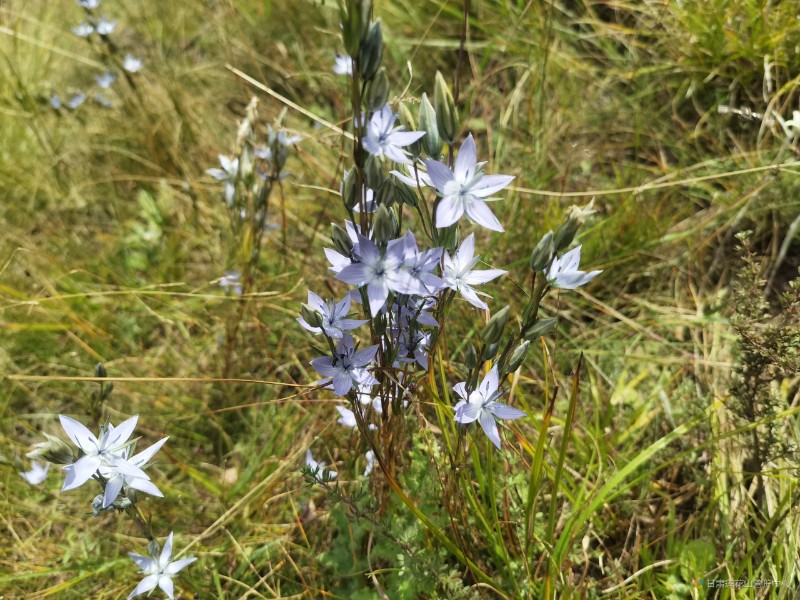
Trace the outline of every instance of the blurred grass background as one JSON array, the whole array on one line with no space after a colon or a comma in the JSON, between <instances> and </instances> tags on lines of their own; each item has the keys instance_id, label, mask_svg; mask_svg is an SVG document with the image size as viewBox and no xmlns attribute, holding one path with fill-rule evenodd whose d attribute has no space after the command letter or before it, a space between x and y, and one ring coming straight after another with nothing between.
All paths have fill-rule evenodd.
<instances>
[{"instance_id":1,"label":"blurred grass background","mask_svg":"<svg viewBox=\"0 0 800 600\"><path fill-rule=\"evenodd\" d=\"M340 42L334 2L255 0L103 3L101 12L119 20L113 41L145 62L133 86L117 81L107 111L89 100L76 111L51 109L49 97L89 89L111 59L103 46L77 37L69 30L83 19L78 3L7 0L0 8L0 372L7 376L0 388L0 589L4 598L122 598L138 581L126 551L144 552L144 542L130 522L113 514L91 519L86 490L62 494L54 472L41 488L32 488L16 473L29 467L24 455L43 431L59 435L57 413L83 418L94 383L59 379L91 375L97 361L119 380L106 407L113 423L139 412L139 433L150 441L171 435L152 472L166 499L146 499L142 505L163 537L170 531L200 559L175 586L201 598L501 598L473 583L404 511L378 517L383 526L346 519L346 511L317 489L307 489L299 470L307 447L337 468L347 490L359 487L358 440L336 425L332 397L293 386L314 381L308 338L293 320L307 291L331 285L322 250L331 222L343 219L336 191L348 153L339 135L289 108L283 125L303 138L288 161L289 176L272 197L272 223L235 346L234 377L260 383L219 383L224 326L242 300L219 287L232 242L219 184L203 172L233 150L236 129L253 94L265 124L273 121L285 106L225 68L229 64L323 119L344 126L348 110L346 81L330 72ZM789 117L798 104L800 28L795 3L720 0L676 1L472 1L459 101L464 133L473 132L493 172L515 174L514 190L493 207L508 233L479 239L485 261L511 274L492 288L496 306L521 306L528 254L539 236L560 224L564 208L594 199L599 213L582 235L585 266L606 270L586 291L552 296L543 311L562 320L547 345L564 390L581 351L585 357L583 383L559 490L560 597L699 597L691 581L700 577L782 579L797 587L796 463L781 463L770 477L772 493L756 503L742 467L742 443L726 407L737 338L729 324L731 284L740 260L735 233L748 229L771 296L785 289L800 264L793 222L800 211L796 150L777 123L717 112L720 105ZM436 69L453 76L460 41L463 7L456 1L380 0L375 5L388 44L384 59L396 98L431 93ZM410 448L404 477L425 510L437 511L426 450L430 429ZM545 409L546 371L541 352L521 370L515 393L537 423ZM208 410L223 404L239 417L230 452L219 458L211 440L226 414ZM786 436L794 443L796 380L777 380ZM568 400L559 398L547 447L556 455ZM533 598L546 593L535 577L529 588L505 593ZM791 598L789 586L752 594ZM417 550L410 559L385 531ZM752 525L777 528L781 543ZM475 561L492 553L477 545Z\"/></svg>"}]
</instances>

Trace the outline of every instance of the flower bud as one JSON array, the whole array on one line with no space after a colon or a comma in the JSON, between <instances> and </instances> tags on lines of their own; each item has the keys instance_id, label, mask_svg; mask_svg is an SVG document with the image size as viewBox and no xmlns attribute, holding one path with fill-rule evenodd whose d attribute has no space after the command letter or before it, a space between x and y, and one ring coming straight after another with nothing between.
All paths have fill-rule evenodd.
<instances>
[{"instance_id":1,"label":"flower bud","mask_svg":"<svg viewBox=\"0 0 800 600\"><path fill-rule=\"evenodd\" d=\"M524 360L527 354L530 343L529 341L523 341L513 352L506 366L503 370L505 374L516 371L520 366Z\"/></svg>"},{"instance_id":2,"label":"flower bud","mask_svg":"<svg viewBox=\"0 0 800 600\"><path fill-rule=\"evenodd\" d=\"M484 344L489 345L499 342L502 337L503 330L508 321L510 312L510 306L506 306L494 314L489 321L484 327L480 333L480 337Z\"/></svg>"},{"instance_id":3,"label":"flower bud","mask_svg":"<svg viewBox=\"0 0 800 600\"><path fill-rule=\"evenodd\" d=\"M102 362L98 362L96 366L95 367L95 377L102 378L108 377L107 376L107 372Z\"/></svg>"},{"instance_id":4,"label":"flower bud","mask_svg":"<svg viewBox=\"0 0 800 600\"><path fill-rule=\"evenodd\" d=\"M500 341L488 345L485 347L483 352L482 361L487 361L491 360L496 356L500 346Z\"/></svg>"},{"instance_id":5,"label":"flower bud","mask_svg":"<svg viewBox=\"0 0 800 600\"><path fill-rule=\"evenodd\" d=\"M522 336L524 340L532 341L555 330L557 323L557 318L547 318L545 319L540 319L525 329Z\"/></svg>"},{"instance_id":6,"label":"flower bud","mask_svg":"<svg viewBox=\"0 0 800 600\"><path fill-rule=\"evenodd\" d=\"M339 6L340 10L340 19L342 27L342 35L345 49L351 57L355 57L359 54L359 50L362 40L365 38L369 21L369 16L371 9L371 0L355 0L357 1L346 3L342 2Z\"/></svg>"},{"instance_id":7,"label":"flower bud","mask_svg":"<svg viewBox=\"0 0 800 600\"><path fill-rule=\"evenodd\" d=\"M336 251L345 256L349 257L352 255L353 247L353 243L348 234L347 231L337 224L333 223L332 226L332 240Z\"/></svg>"},{"instance_id":8,"label":"flower bud","mask_svg":"<svg viewBox=\"0 0 800 600\"><path fill-rule=\"evenodd\" d=\"M380 205L376 213L374 223L374 230L373 239L378 244L384 244L396 237L396 229L391 210L385 206Z\"/></svg>"},{"instance_id":9,"label":"flower bud","mask_svg":"<svg viewBox=\"0 0 800 600\"><path fill-rule=\"evenodd\" d=\"M355 169L352 169L345 173L345 177L341 189L342 199L346 208L351 209L358 205L359 199L357 191L356 182L357 178Z\"/></svg>"},{"instance_id":10,"label":"flower bud","mask_svg":"<svg viewBox=\"0 0 800 600\"><path fill-rule=\"evenodd\" d=\"M396 189L394 180L390 178L385 179L376 193L376 199L378 206L384 206L388 208L392 207L396 198Z\"/></svg>"},{"instance_id":11,"label":"flower bud","mask_svg":"<svg viewBox=\"0 0 800 600\"><path fill-rule=\"evenodd\" d=\"M473 344L469 344L466 349L464 362L465 366L469 369L473 369L477 366L478 362L477 353L475 346Z\"/></svg>"},{"instance_id":12,"label":"flower bud","mask_svg":"<svg viewBox=\"0 0 800 600\"><path fill-rule=\"evenodd\" d=\"M531 254L530 261L530 265L533 272L542 272L550 263L554 254L553 232L549 231L538 243Z\"/></svg>"},{"instance_id":13,"label":"flower bud","mask_svg":"<svg viewBox=\"0 0 800 600\"><path fill-rule=\"evenodd\" d=\"M414 207L418 207L418 199L415 191L405 184L395 180L394 185L397 200L402 203Z\"/></svg>"},{"instance_id":14,"label":"flower bud","mask_svg":"<svg viewBox=\"0 0 800 600\"><path fill-rule=\"evenodd\" d=\"M427 95L423 92L420 105L418 118L420 130L425 131L426 135L420 140L427 154L436 161L440 158L442 150L442 140L439 134L437 123L437 116L434 108L428 99Z\"/></svg>"},{"instance_id":15,"label":"flower bud","mask_svg":"<svg viewBox=\"0 0 800 600\"><path fill-rule=\"evenodd\" d=\"M570 246L578 230L579 224L577 220L569 217L559 228L555 233L553 241L555 250L558 252L565 250Z\"/></svg>"},{"instance_id":16,"label":"flower bud","mask_svg":"<svg viewBox=\"0 0 800 600\"><path fill-rule=\"evenodd\" d=\"M40 458L54 464L68 465L73 463L75 459L72 448L60 439L44 432L43 434L47 441L36 443L33 450L27 454L27 457L34 459Z\"/></svg>"},{"instance_id":17,"label":"flower bud","mask_svg":"<svg viewBox=\"0 0 800 600\"><path fill-rule=\"evenodd\" d=\"M384 179L384 177L381 166L380 159L373 155L369 155L364 166L364 178L366 186L371 189L375 190L379 189Z\"/></svg>"},{"instance_id":18,"label":"flower bud","mask_svg":"<svg viewBox=\"0 0 800 600\"><path fill-rule=\"evenodd\" d=\"M158 557L161 552L161 548L159 544L156 539L151 539L148 544L147 549L148 554L152 557Z\"/></svg>"},{"instance_id":19,"label":"flower bud","mask_svg":"<svg viewBox=\"0 0 800 600\"><path fill-rule=\"evenodd\" d=\"M434 95L434 105L436 114L438 130L439 134L448 145L452 145L455 141L459 129L458 116L452 94L441 72L437 71L435 80Z\"/></svg>"},{"instance_id":20,"label":"flower bud","mask_svg":"<svg viewBox=\"0 0 800 600\"><path fill-rule=\"evenodd\" d=\"M374 22L370 25L365 38L359 50L359 59L362 78L366 81L371 81L377 73L382 59L383 51L383 41L382 30L380 20Z\"/></svg>"},{"instance_id":21,"label":"flower bud","mask_svg":"<svg viewBox=\"0 0 800 600\"><path fill-rule=\"evenodd\" d=\"M367 90L367 105L370 110L374 111L378 111L388 102L389 94L389 82L385 68L381 67L375 76L369 84Z\"/></svg>"},{"instance_id":22,"label":"flower bud","mask_svg":"<svg viewBox=\"0 0 800 600\"><path fill-rule=\"evenodd\" d=\"M309 326L318 328L322 326L322 315L313 308L304 302L301 306L300 314L304 320Z\"/></svg>"}]
</instances>

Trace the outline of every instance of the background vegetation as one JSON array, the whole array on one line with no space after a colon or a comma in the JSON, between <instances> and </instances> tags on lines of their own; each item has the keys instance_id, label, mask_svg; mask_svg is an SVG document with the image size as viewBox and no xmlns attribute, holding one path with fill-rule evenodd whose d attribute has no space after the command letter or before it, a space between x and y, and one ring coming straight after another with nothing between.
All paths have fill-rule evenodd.
<instances>
[{"instance_id":1,"label":"background vegetation","mask_svg":"<svg viewBox=\"0 0 800 600\"><path fill-rule=\"evenodd\" d=\"M0 5L0 368L0 595L7 598L122 598L138 580L126 552L145 550L134 524L113 514L92 518L86 493L60 493L59 475L34 489L17 474L29 466L25 454L44 432L60 434L56 414L85 418L96 383L69 378L91 376L98 361L118 380L105 408L113 423L137 412L147 442L171 435L152 473L167 499L142 502L157 532L176 531L176 545L200 558L175 582L186 598L284 598L705 597L697 580L780 580L783 586L718 591L718 597L793 597L798 588L797 439L797 277L800 200L796 145L773 115L789 119L798 102L800 27L795 3L732 0L664 1L471 1L459 99L464 134L473 132L493 171L517 175L512 192L493 208L508 230L503 236L479 235L484 261L510 274L492 287L495 308L523 305L530 249L543 233L559 225L565 207L594 198L598 212L581 233L585 265L606 270L586 290L552 296L542 310L561 321L514 378L514 397L530 414L493 460L484 452L461 479L492 511L487 525L473 512L455 521L442 502L433 398L421 397L410 414L408 443L397 458L399 479L410 500L492 580L486 583L438 542L379 475L365 480L358 436L337 425L332 396L303 387L315 379L307 335L294 321L307 290L333 285L322 252L332 222L343 218L337 191L347 151L341 135L290 106L282 124L302 137L286 165L291 174L272 194L270 222L251 293L241 298L219 287L234 243L219 184L203 172L234 151L235 132L251 96L257 95L263 124L274 122L289 101L332 124L346 125L347 82L330 71L340 44L335 3L292 0L103 2L102 11L119 20L114 42L145 60L135 82L117 81L109 110L88 101L76 111L52 109L50 95L88 89L113 57L105 46L78 38L69 30L83 19L77 3L9 0ZM379 0L374 13L383 20L393 97L432 92L435 71L454 75L462 31L462 3L452 0ZM339 498L305 481L300 471L308 447L340 472ZM520 507L530 489L535 500L534 547L519 544ZM264 84L267 93L231 71L228 64ZM463 339L472 340L481 325L465 321ZM455 383L455 367L447 364L444 382ZM579 386L570 392L582 352Z\"/></svg>"}]
</instances>

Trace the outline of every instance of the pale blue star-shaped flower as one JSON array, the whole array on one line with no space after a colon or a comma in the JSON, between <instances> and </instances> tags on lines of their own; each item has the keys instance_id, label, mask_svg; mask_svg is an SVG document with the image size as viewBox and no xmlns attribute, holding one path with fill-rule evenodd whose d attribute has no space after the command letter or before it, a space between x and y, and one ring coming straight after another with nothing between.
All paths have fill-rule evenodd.
<instances>
[{"instance_id":1,"label":"pale blue star-shaped flower","mask_svg":"<svg viewBox=\"0 0 800 600\"><path fill-rule=\"evenodd\" d=\"M443 248L431 248L423 252L419 251L413 232L409 231L400 239L404 241L404 255L403 266L408 272L416 288L414 294L423 296L432 295L444 286L443 280L432 272L439 267L443 251Z\"/></svg>"},{"instance_id":2,"label":"pale blue star-shaped flower","mask_svg":"<svg viewBox=\"0 0 800 600\"><path fill-rule=\"evenodd\" d=\"M321 297L308 290L308 305L322 316L322 324L319 328L311 326L301 316L297 319L301 326L307 330L317 334L323 332L330 337L338 339L342 338L345 332L354 329L368 322L368 320L347 319L350 310L351 300L349 295L339 302L333 300L323 301Z\"/></svg>"},{"instance_id":3,"label":"pale blue star-shaped flower","mask_svg":"<svg viewBox=\"0 0 800 600\"><path fill-rule=\"evenodd\" d=\"M411 162L400 148L412 144L426 134L421 131L405 131L402 126L395 128L394 125L398 117L387 104L379 111L375 112L366 126L366 134L363 140L363 148L371 154L378 157L385 156L394 162L407 163Z\"/></svg>"},{"instance_id":4,"label":"pale blue star-shaped flower","mask_svg":"<svg viewBox=\"0 0 800 600\"><path fill-rule=\"evenodd\" d=\"M496 419L509 420L517 419L527 415L520 410L496 401L503 394L499 389L499 380L496 364L481 382L477 389L468 394L466 388L466 382L461 382L455 385L453 389L461 399L455 406L455 422L466 425L478 420L483 430L492 443L500 450L501 443Z\"/></svg>"},{"instance_id":5,"label":"pale blue star-shaped flower","mask_svg":"<svg viewBox=\"0 0 800 600\"><path fill-rule=\"evenodd\" d=\"M158 497L164 497L156 485L148 479L137 477L131 477L121 473L115 468L100 466L98 472L107 480L103 498L103 509L112 505L124 487L128 487ZM143 468L146 464L169 438L165 437L134 456L129 458L131 451L130 446L126 446L120 454L120 458L129 462L139 468Z\"/></svg>"},{"instance_id":6,"label":"pale blue star-shaped flower","mask_svg":"<svg viewBox=\"0 0 800 600\"><path fill-rule=\"evenodd\" d=\"M111 34L115 29L118 20L109 21L105 16L102 16L98 22L96 26L96 30L99 35L103 36L107 36Z\"/></svg>"},{"instance_id":7,"label":"pale blue star-shaped flower","mask_svg":"<svg viewBox=\"0 0 800 600\"><path fill-rule=\"evenodd\" d=\"M143 61L140 59L130 54L126 54L123 61L123 69L128 72L133 73L137 73L142 69L143 65Z\"/></svg>"},{"instance_id":8,"label":"pale blue star-shaped flower","mask_svg":"<svg viewBox=\"0 0 800 600\"><path fill-rule=\"evenodd\" d=\"M480 257L474 255L474 235L471 234L463 240L452 258L446 251L444 255L444 262L443 277L445 285L459 292L468 302L477 307L484 310L488 308L487 304L480 299L472 286L486 283L506 273L506 271L497 269L481 270L474 269L478 262Z\"/></svg>"},{"instance_id":9,"label":"pale blue star-shaped flower","mask_svg":"<svg viewBox=\"0 0 800 600\"><path fill-rule=\"evenodd\" d=\"M509 185L515 177L504 175L484 175L482 168L485 163L478 163L474 139L470 134L461 146L458 153L452 170L441 162L429 159L425 161L429 177L441 196L436 212L435 221L437 228L449 227L457 222L465 213L470 220L477 224L497 232L504 232L503 228L484 200Z\"/></svg>"},{"instance_id":10,"label":"pale blue star-shaped flower","mask_svg":"<svg viewBox=\"0 0 800 600\"><path fill-rule=\"evenodd\" d=\"M82 92L78 92L70 96L69 100L67 102L67 107L72 110L76 110L78 108L83 104L86 99L86 95Z\"/></svg>"},{"instance_id":11,"label":"pale blue star-shaped flower","mask_svg":"<svg viewBox=\"0 0 800 600\"><path fill-rule=\"evenodd\" d=\"M111 423L101 427L100 437L98 438L79 422L69 417L60 415L61 424L70 439L80 449L82 456L74 463L64 467L67 473L62 491L72 490L82 485L96 474L101 467L107 468L106 474L111 471L130 478L137 477L150 479L140 467L127 460L124 451L138 419L138 415L128 419L115 428Z\"/></svg>"},{"instance_id":12,"label":"pale blue star-shaped flower","mask_svg":"<svg viewBox=\"0 0 800 600\"><path fill-rule=\"evenodd\" d=\"M174 585L172 579L182 569L196 561L197 557L188 557L175 561L171 561L173 541L173 532L169 533L159 557L146 556L129 552L129 556L140 569L145 576L127 598L131 598L152 591L158 586L170 599L174 599Z\"/></svg>"},{"instance_id":13,"label":"pale blue star-shaped flower","mask_svg":"<svg viewBox=\"0 0 800 600\"><path fill-rule=\"evenodd\" d=\"M94 32L94 27L90 24L85 22L81 22L78 26L72 28L72 32L77 36L84 38L88 37L90 35Z\"/></svg>"},{"instance_id":14,"label":"pale blue star-shaped flower","mask_svg":"<svg viewBox=\"0 0 800 600\"><path fill-rule=\"evenodd\" d=\"M111 87L116 80L117 76L113 73L109 71L105 71L105 72L94 77L99 87L103 89L107 89Z\"/></svg>"},{"instance_id":15,"label":"pale blue star-shaped flower","mask_svg":"<svg viewBox=\"0 0 800 600\"><path fill-rule=\"evenodd\" d=\"M578 269L580 261L580 257L581 245L566 253L560 258L554 258L547 275L547 279L554 287L572 290L587 283L602 272L602 270L595 270L587 273Z\"/></svg>"},{"instance_id":16,"label":"pale blue star-shaped flower","mask_svg":"<svg viewBox=\"0 0 800 600\"><path fill-rule=\"evenodd\" d=\"M239 162L238 158L230 158L224 155L218 155L218 159L222 168L210 168L205 170L206 173L218 181L224 182L224 198L226 203L229 207L233 205L235 197L235 185L238 172Z\"/></svg>"},{"instance_id":17,"label":"pale blue star-shaped flower","mask_svg":"<svg viewBox=\"0 0 800 600\"><path fill-rule=\"evenodd\" d=\"M376 315L385 305L390 292L405 294L414 294L417 288L408 271L402 269L405 257L405 242L403 238L390 241L385 252L381 253L377 246L370 240L358 233L360 261L343 267L336 277L340 280L359 287L366 286L371 315Z\"/></svg>"},{"instance_id":18,"label":"pale blue star-shaped flower","mask_svg":"<svg viewBox=\"0 0 800 600\"><path fill-rule=\"evenodd\" d=\"M31 461L31 470L24 472L19 472L19 475L32 485L40 485L46 478L50 467L50 463L40 463L36 461Z\"/></svg>"},{"instance_id":19,"label":"pale blue star-shaped flower","mask_svg":"<svg viewBox=\"0 0 800 600\"><path fill-rule=\"evenodd\" d=\"M311 365L321 374L326 377L319 384L332 382L332 386L335 393L340 396L344 396L356 385L376 384L377 380L372 376L366 368L373 360L378 350L377 345L355 351L353 338L348 334L344 334L343 338L339 341L332 356L320 357L311 361Z\"/></svg>"},{"instance_id":20,"label":"pale blue star-shaped flower","mask_svg":"<svg viewBox=\"0 0 800 600\"><path fill-rule=\"evenodd\" d=\"M78 0L78 4L83 8L87 10L93 10L99 7L100 3L100 0Z\"/></svg>"}]
</instances>

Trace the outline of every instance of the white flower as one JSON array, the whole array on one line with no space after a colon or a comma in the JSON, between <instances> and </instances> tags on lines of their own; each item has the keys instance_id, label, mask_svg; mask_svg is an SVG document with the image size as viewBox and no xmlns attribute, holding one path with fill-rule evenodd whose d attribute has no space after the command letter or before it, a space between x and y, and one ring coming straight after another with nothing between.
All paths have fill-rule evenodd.
<instances>
[{"instance_id":1,"label":"white flower","mask_svg":"<svg viewBox=\"0 0 800 600\"><path fill-rule=\"evenodd\" d=\"M227 206L233 206L236 188L235 187L239 166L239 162L238 158L229 158L224 155L218 155L218 159L222 168L210 168L205 170L206 173L218 181L224 182L224 198Z\"/></svg>"},{"instance_id":2,"label":"white flower","mask_svg":"<svg viewBox=\"0 0 800 600\"><path fill-rule=\"evenodd\" d=\"M466 382L457 383L453 389L461 399L454 408L455 412L455 421L461 424L468 424L478 420L483 430L492 443L500 450L501 444L496 419L512 420L527 416L524 412L495 400L503 393L498 390L499 384L497 366L495 365L476 389L469 395L466 390Z\"/></svg>"},{"instance_id":3,"label":"white flower","mask_svg":"<svg viewBox=\"0 0 800 600\"><path fill-rule=\"evenodd\" d=\"M138 414L122 423L116 428L109 424L102 427L99 439L92 434L85 426L73 419L60 415L61 424L70 439L76 444L83 454L74 464L63 467L67 472L62 491L66 491L77 488L87 481L102 467L106 467L121 475L128 477L139 477L145 479L150 479L140 468L124 458L124 450L138 420Z\"/></svg>"},{"instance_id":4,"label":"white flower","mask_svg":"<svg viewBox=\"0 0 800 600\"><path fill-rule=\"evenodd\" d=\"M485 175L482 170L483 163L477 163L475 143L471 133L460 147L452 172L444 163L429 159L425 161L429 177L442 197L436 211L435 220L437 229L447 227L457 222L465 213L470 220L484 227L499 232L504 232L503 227L485 203L484 199L508 186L515 177L504 175Z\"/></svg>"},{"instance_id":5,"label":"white flower","mask_svg":"<svg viewBox=\"0 0 800 600\"><path fill-rule=\"evenodd\" d=\"M92 10L97 9L100 3L100 0L78 0L79 5L85 9Z\"/></svg>"},{"instance_id":6,"label":"white flower","mask_svg":"<svg viewBox=\"0 0 800 600\"><path fill-rule=\"evenodd\" d=\"M172 579L179 571L196 561L196 557L189 557L171 562L173 538L173 532L170 533L158 558L140 555L135 553L128 553L129 557L135 562L145 576L128 597L129 598L151 591L157 586L172 600L174 596L174 587Z\"/></svg>"},{"instance_id":7,"label":"white flower","mask_svg":"<svg viewBox=\"0 0 800 600\"><path fill-rule=\"evenodd\" d=\"M82 92L78 92L70 96L69 101L68 99L67 105L71 110L75 110L83 104L86 99L86 95Z\"/></svg>"},{"instance_id":8,"label":"white flower","mask_svg":"<svg viewBox=\"0 0 800 600\"><path fill-rule=\"evenodd\" d=\"M400 148L412 144L425 135L425 132L419 131L408 132L403 130L403 126L394 129L394 124L398 117L391 110L388 104L379 111L375 112L366 127L366 134L363 140L363 148L376 157L384 156L398 163L407 163L411 162Z\"/></svg>"},{"instance_id":9,"label":"white flower","mask_svg":"<svg viewBox=\"0 0 800 600\"><path fill-rule=\"evenodd\" d=\"M351 57L346 55L336 55L334 65L332 70L334 74L352 76L353 69L353 65Z\"/></svg>"},{"instance_id":10,"label":"white flower","mask_svg":"<svg viewBox=\"0 0 800 600\"><path fill-rule=\"evenodd\" d=\"M362 476L366 477L370 475L374 468L375 460L375 456L374 451L370 450L366 452L365 457L367 462L365 470Z\"/></svg>"},{"instance_id":11,"label":"white flower","mask_svg":"<svg viewBox=\"0 0 800 600\"><path fill-rule=\"evenodd\" d=\"M85 22L81 22L78 26L72 28L72 32L76 35L80 37L86 38L94 32L94 27L90 24Z\"/></svg>"},{"instance_id":12,"label":"white flower","mask_svg":"<svg viewBox=\"0 0 800 600\"><path fill-rule=\"evenodd\" d=\"M110 71L106 71L100 75L94 77L99 87L103 89L107 89L112 86L116 79L116 75Z\"/></svg>"},{"instance_id":13,"label":"white flower","mask_svg":"<svg viewBox=\"0 0 800 600\"><path fill-rule=\"evenodd\" d=\"M587 283L602 272L602 270L596 270L587 273L579 270L581 245L577 247L566 253L560 259L555 257L547 274L547 278L554 287L565 289L574 289Z\"/></svg>"},{"instance_id":14,"label":"white flower","mask_svg":"<svg viewBox=\"0 0 800 600\"><path fill-rule=\"evenodd\" d=\"M33 485L39 485L45 480L50 467L50 463L40 463L36 461L32 461L31 466L31 470L26 472L19 472L20 476Z\"/></svg>"},{"instance_id":15,"label":"white flower","mask_svg":"<svg viewBox=\"0 0 800 600\"><path fill-rule=\"evenodd\" d=\"M340 280L361 287L366 285L370 311L373 316L386 304L390 291L402 294L413 294L417 292L417 286L408 271L402 269L405 258L405 248L406 240L403 238L390 241L387 246L386 251L382 254L374 242L358 233L358 246L360 254L360 262L344 266L336 277Z\"/></svg>"},{"instance_id":16,"label":"white flower","mask_svg":"<svg viewBox=\"0 0 800 600\"><path fill-rule=\"evenodd\" d=\"M107 481L103 499L103 508L107 508L113 504L123 487L126 486L157 497L164 497L159 489L148 479L127 476L112 468L100 466L99 470L101 474ZM121 457L141 469L163 445L169 437L165 437L128 460L131 450L129 445L123 451Z\"/></svg>"},{"instance_id":17,"label":"white flower","mask_svg":"<svg viewBox=\"0 0 800 600\"><path fill-rule=\"evenodd\" d=\"M98 22L96 26L96 30L99 35L104 36L110 35L114 30L116 26L118 20L108 21L105 16L102 16Z\"/></svg>"},{"instance_id":18,"label":"white flower","mask_svg":"<svg viewBox=\"0 0 800 600\"><path fill-rule=\"evenodd\" d=\"M136 73L142 69L143 65L143 61L140 59L131 55L132 54L126 54L123 61L123 69L131 73Z\"/></svg>"},{"instance_id":19,"label":"white flower","mask_svg":"<svg viewBox=\"0 0 800 600\"><path fill-rule=\"evenodd\" d=\"M337 421L337 423L344 426L349 428L353 428L357 427L356 419L354 414L351 410L341 406L336 405L335 409L340 413L340 417Z\"/></svg>"},{"instance_id":20,"label":"white flower","mask_svg":"<svg viewBox=\"0 0 800 600\"><path fill-rule=\"evenodd\" d=\"M319 357L311 361L311 365L321 374L326 377L320 383L331 383L335 393L340 396L345 396L354 385L373 385L378 382L369 372L366 367L373 361L378 349L377 345L356 351L352 336L346 333L338 343L332 356Z\"/></svg>"},{"instance_id":21,"label":"white flower","mask_svg":"<svg viewBox=\"0 0 800 600\"><path fill-rule=\"evenodd\" d=\"M324 332L327 336L339 339L343 337L345 331L354 329L368 322L368 320L347 319L350 310L351 300L349 295L339 302L332 300L326 302L315 293L308 291L308 304L313 310L321 315L322 321L321 327L311 327L302 316L296 320L307 330L317 334Z\"/></svg>"},{"instance_id":22,"label":"white flower","mask_svg":"<svg viewBox=\"0 0 800 600\"><path fill-rule=\"evenodd\" d=\"M497 269L483 270L474 270L474 266L478 263L480 256L474 256L474 235L470 234L462 243L452 258L445 251L444 260L443 280L446 286L456 290L469 302L475 306L484 310L489 308L478 296L476 292L471 286L485 283L503 275L506 271Z\"/></svg>"},{"instance_id":23,"label":"white flower","mask_svg":"<svg viewBox=\"0 0 800 600\"><path fill-rule=\"evenodd\" d=\"M330 479L336 478L339 474L335 471L333 471L326 468L326 463L323 461L317 462L313 457L309 448L306 453L305 464L313 471L318 471L321 475L323 472L327 472Z\"/></svg>"}]
</instances>

